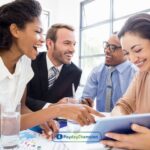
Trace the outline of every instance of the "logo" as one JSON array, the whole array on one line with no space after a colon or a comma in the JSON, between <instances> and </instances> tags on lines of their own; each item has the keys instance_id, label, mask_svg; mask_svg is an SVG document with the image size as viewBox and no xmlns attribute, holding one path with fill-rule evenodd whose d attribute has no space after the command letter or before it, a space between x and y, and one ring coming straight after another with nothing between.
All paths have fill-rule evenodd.
<instances>
[{"instance_id":1,"label":"logo","mask_svg":"<svg viewBox=\"0 0 150 150\"><path fill-rule=\"evenodd\" d=\"M55 139L53 139L53 141L58 142L88 142L86 141L94 142L98 142L100 141L100 137L101 137L99 132L95 132L91 134L91 132L72 132L74 133L66 132L61 132L57 134Z\"/></svg>"},{"instance_id":2,"label":"logo","mask_svg":"<svg viewBox=\"0 0 150 150\"><path fill-rule=\"evenodd\" d=\"M62 139L63 137L63 135L61 134L57 134L56 137L58 139Z\"/></svg>"}]
</instances>

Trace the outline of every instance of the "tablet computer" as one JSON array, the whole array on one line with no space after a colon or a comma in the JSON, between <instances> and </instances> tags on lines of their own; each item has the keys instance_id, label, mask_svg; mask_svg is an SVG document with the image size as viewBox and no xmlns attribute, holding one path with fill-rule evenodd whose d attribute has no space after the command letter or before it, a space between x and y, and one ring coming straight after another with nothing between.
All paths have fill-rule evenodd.
<instances>
[{"instance_id":1,"label":"tablet computer","mask_svg":"<svg viewBox=\"0 0 150 150\"><path fill-rule=\"evenodd\" d=\"M133 123L136 124L144 126L150 128L150 113L146 113L148 114L135 114L122 116L108 117L102 118L96 122L92 131L89 137L93 137L97 132L99 135L99 140L93 141L92 142L90 138L88 138L87 143L99 142L100 140L109 139L111 139L105 136L105 133L110 132L126 134L129 134L134 133L132 129L131 131L131 126Z\"/></svg>"}]
</instances>

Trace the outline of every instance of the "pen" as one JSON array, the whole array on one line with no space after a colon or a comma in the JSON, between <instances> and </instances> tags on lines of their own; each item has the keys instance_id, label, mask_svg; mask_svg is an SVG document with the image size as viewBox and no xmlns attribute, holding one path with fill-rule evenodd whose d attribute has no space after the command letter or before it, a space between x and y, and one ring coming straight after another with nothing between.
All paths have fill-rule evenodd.
<instances>
[{"instance_id":1,"label":"pen","mask_svg":"<svg viewBox=\"0 0 150 150\"><path fill-rule=\"evenodd\" d=\"M79 100L77 100L76 98L77 98L77 96L75 91L75 86L74 83L72 83L72 98L73 98L73 100L72 103L74 103L74 104L80 104ZM76 99L76 100L75 100Z\"/></svg>"},{"instance_id":2,"label":"pen","mask_svg":"<svg viewBox=\"0 0 150 150\"><path fill-rule=\"evenodd\" d=\"M72 95L74 99L75 97L75 87L73 82L72 84Z\"/></svg>"}]
</instances>

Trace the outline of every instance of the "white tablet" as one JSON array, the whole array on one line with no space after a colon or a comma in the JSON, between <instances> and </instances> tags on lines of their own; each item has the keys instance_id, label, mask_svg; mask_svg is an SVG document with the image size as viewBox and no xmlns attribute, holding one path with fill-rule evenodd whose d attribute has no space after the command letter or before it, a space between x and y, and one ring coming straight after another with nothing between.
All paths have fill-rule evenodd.
<instances>
[{"instance_id":1,"label":"white tablet","mask_svg":"<svg viewBox=\"0 0 150 150\"><path fill-rule=\"evenodd\" d=\"M110 139L104 135L108 132L122 133L129 134L134 133L131 129L131 124L135 123L136 124L144 126L150 128L150 113L146 113L148 114L139 114L129 115L113 117L106 117L101 119L97 121L91 133L91 137L95 135L95 133L98 133L99 135L99 140L93 141L92 142L90 138L88 138L87 143L99 142L101 140L106 139Z\"/></svg>"}]
</instances>

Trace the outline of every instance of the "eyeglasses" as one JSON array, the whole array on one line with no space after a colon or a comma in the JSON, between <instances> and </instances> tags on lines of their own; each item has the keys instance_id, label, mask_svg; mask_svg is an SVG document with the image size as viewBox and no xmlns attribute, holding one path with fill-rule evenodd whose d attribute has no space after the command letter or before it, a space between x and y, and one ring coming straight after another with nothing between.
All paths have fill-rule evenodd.
<instances>
[{"instance_id":1,"label":"eyeglasses","mask_svg":"<svg viewBox=\"0 0 150 150\"><path fill-rule=\"evenodd\" d=\"M103 44L104 52L106 52L106 50L108 47L111 52L115 52L116 50L121 48L121 46L119 46L112 44L107 43L109 42L104 41Z\"/></svg>"}]
</instances>

